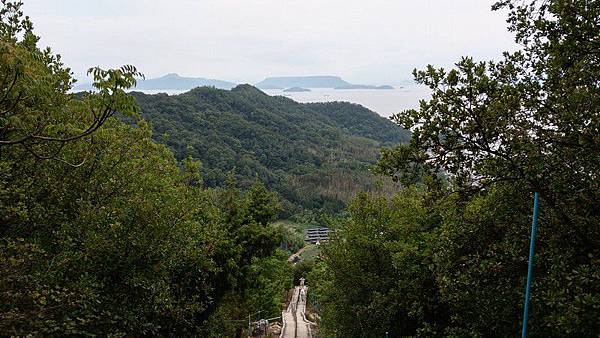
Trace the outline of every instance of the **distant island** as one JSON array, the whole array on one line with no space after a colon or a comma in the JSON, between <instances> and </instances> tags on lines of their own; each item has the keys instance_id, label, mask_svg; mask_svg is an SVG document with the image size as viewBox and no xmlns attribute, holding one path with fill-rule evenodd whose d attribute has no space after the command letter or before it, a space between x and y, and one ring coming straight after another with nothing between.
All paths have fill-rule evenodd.
<instances>
[{"instance_id":1,"label":"distant island","mask_svg":"<svg viewBox=\"0 0 600 338\"><path fill-rule=\"evenodd\" d=\"M285 92L310 92L311 90L306 88L298 87L293 87L282 90Z\"/></svg>"},{"instance_id":2,"label":"distant island","mask_svg":"<svg viewBox=\"0 0 600 338\"><path fill-rule=\"evenodd\" d=\"M351 85L337 76L286 76L284 77L269 77L256 84L256 87L263 89L281 89L293 87L312 88L333 88L341 86Z\"/></svg>"},{"instance_id":3,"label":"distant island","mask_svg":"<svg viewBox=\"0 0 600 338\"><path fill-rule=\"evenodd\" d=\"M353 89L368 89L385 90L394 89L394 87L389 85L373 86L375 85L359 85L349 84L351 85L340 86L333 88L336 89L342 90Z\"/></svg>"},{"instance_id":4,"label":"distant island","mask_svg":"<svg viewBox=\"0 0 600 338\"><path fill-rule=\"evenodd\" d=\"M306 88L322 88L345 89L394 89L394 87L387 85L378 86L372 85L353 84L348 82L337 76L285 76L283 77L269 77L256 84L257 87L261 89L284 89L285 92L307 91ZM303 90L295 90L297 89L305 89Z\"/></svg>"},{"instance_id":5,"label":"distant island","mask_svg":"<svg viewBox=\"0 0 600 338\"><path fill-rule=\"evenodd\" d=\"M140 90L190 90L197 87L214 87L220 89L231 89L237 85L236 83L226 81L197 77L199 78L187 77L183 77L175 73L171 73L158 78L148 79L139 79L135 88L135 89ZM88 90L92 89L91 84L83 84L75 87L75 89L82 90Z\"/></svg>"}]
</instances>

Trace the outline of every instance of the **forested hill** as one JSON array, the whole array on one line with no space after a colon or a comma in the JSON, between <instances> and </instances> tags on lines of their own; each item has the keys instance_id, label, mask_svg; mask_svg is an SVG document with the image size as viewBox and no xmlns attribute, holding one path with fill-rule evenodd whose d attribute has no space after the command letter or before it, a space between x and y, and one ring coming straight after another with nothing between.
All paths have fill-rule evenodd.
<instances>
[{"instance_id":1,"label":"forested hill","mask_svg":"<svg viewBox=\"0 0 600 338\"><path fill-rule=\"evenodd\" d=\"M240 184L247 186L258 177L281 195L288 211L292 212L301 208L324 208L330 210L339 210L347 199L359 190L375 188L375 179L368 171L368 167L377 160L380 147L406 141L410 134L390 121L359 105L341 102L301 104L285 97L269 96L251 85L239 85L230 91L206 87L201 87L179 95L169 96L165 94L149 95L138 92L132 93L140 105L143 117L153 125L155 139L168 145L179 159L191 156L202 161L204 181L209 187L224 184L229 171L234 170Z\"/></svg>"}]
</instances>

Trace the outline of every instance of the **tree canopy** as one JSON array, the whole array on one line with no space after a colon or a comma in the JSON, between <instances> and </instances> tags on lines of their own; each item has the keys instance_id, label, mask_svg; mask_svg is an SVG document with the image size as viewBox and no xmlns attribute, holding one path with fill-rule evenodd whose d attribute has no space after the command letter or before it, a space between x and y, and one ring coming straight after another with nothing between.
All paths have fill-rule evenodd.
<instances>
[{"instance_id":1,"label":"tree canopy","mask_svg":"<svg viewBox=\"0 0 600 338\"><path fill-rule=\"evenodd\" d=\"M135 99L125 92L140 74L131 66L107 70L96 68L90 70L96 90L83 96L69 93L73 82L70 71L50 49L39 49L31 21L23 15L20 2L3 0L0 12L0 238L0 336L40 335L45 336L84 335L124 336L215 336L240 334L248 314L261 310L270 315L277 312L293 279L284 255L279 249L282 233L269 223L278 213L279 199L258 182L249 190L239 190L235 181L221 189L204 189L198 161L188 158L178 162L171 151L153 140L150 126L141 118Z\"/></svg>"},{"instance_id":2,"label":"tree canopy","mask_svg":"<svg viewBox=\"0 0 600 338\"><path fill-rule=\"evenodd\" d=\"M338 239L325 246L322 266L315 273L315 283L322 309L323 329L327 335L341 337L379 335L402 336L514 336L520 333L527 266L533 192L540 192L541 201L528 334L532 336L594 336L599 331L600 295L598 270L600 251L599 177L600 169L600 39L600 1L498 1L492 9L508 11L508 24L522 50L505 54L502 60L477 62L469 57L462 58L451 70L429 67L413 73L417 82L430 87L432 99L422 101L418 110L409 110L394 115L393 120L413 133L409 144L383 150L376 170L402 183L407 188L391 199L361 194L351 205L351 216L339 225Z\"/></svg>"},{"instance_id":3,"label":"tree canopy","mask_svg":"<svg viewBox=\"0 0 600 338\"><path fill-rule=\"evenodd\" d=\"M191 156L202 161L202 168L205 184L210 187L223 186L228 172L233 170L241 186L250 187L257 176L268 188L278 192L283 201L284 217L307 210L341 211L356 192L363 190L377 190L376 178L367 170L377 161L379 149L382 145L394 145L408 140L408 132L386 119L359 105L341 102L301 104L284 97L272 97L249 85L240 85L230 91L206 87L197 88L189 92L177 95L132 93L141 107L141 114L153 127L155 140L168 145L179 159Z\"/></svg>"}]
</instances>

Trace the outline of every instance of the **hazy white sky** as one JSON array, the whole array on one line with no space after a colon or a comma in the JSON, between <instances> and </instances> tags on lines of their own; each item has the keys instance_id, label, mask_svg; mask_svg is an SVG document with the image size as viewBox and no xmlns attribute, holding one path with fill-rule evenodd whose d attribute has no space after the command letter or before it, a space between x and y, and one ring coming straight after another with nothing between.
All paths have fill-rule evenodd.
<instances>
[{"instance_id":1,"label":"hazy white sky","mask_svg":"<svg viewBox=\"0 0 600 338\"><path fill-rule=\"evenodd\" d=\"M150 78L174 72L184 76L208 77L237 82L255 83L268 76L289 75L338 75L351 82L370 84L396 83L411 78L410 71L430 63L439 66L450 66L463 55L471 55L478 59L497 59L503 50L515 50L512 35L506 31L505 12L490 12L492 1L484 0L24 0L25 11L33 20L42 45L50 45L81 79L88 67L97 65L108 67L133 64Z\"/></svg>"}]
</instances>

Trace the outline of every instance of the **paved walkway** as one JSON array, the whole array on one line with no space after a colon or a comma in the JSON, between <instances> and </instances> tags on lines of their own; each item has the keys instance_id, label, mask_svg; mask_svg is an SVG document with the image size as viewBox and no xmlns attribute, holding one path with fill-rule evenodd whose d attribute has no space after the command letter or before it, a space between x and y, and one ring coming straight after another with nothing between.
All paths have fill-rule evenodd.
<instances>
[{"instance_id":1,"label":"paved walkway","mask_svg":"<svg viewBox=\"0 0 600 338\"><path fill-rule=\"evenodd\" d=\"M284 326L280 337L285 338L312 338L312 323L308 322L305 317L306 304L307 286L296 286L290 303L287 309L283 313L282 317L283 317Z\"/></svg>"}]
</instances>

